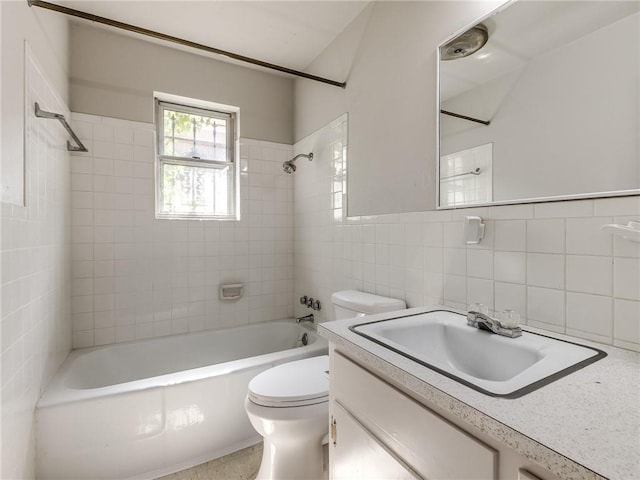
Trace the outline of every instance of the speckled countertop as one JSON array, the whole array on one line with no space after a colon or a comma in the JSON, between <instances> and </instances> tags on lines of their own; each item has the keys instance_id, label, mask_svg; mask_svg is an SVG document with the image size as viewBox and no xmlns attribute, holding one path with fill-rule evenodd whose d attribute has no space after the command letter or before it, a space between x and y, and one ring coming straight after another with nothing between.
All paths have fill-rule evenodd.
<instances>
[{"instance_id":1,"label":"speckled countertop","mask_svg":"<svg viewBox=\"0 0 640 480\"><path fill-rule=\"evenodd\" d=\"M462 421L477 428L564 479L577 480L640 480L640 355L630 351L526 327L527 330L597 348L606 352L607 357L524 396L516 399L495 398L478 392L350 331L349 326L364 323L362 317L319 324L318 333L335 344L337 348L383 376L390 378L426 402L453 414ZM440 306L407 309L406 314L420 313L435 310L455 310ZM367 317L366 322L388 318L395 315L380 314Z\"/></svg>"}]
</instances>

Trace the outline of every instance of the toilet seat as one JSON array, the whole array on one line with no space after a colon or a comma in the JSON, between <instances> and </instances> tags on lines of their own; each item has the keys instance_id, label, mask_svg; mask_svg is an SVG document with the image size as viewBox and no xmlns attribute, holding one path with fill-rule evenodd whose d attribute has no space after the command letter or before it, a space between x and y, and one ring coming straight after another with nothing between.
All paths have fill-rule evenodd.
<instances>
[{"instance_id":1,"label":"toilet seat","mask_svg":"<svg viewBox=\"0 0 640 480\"><path fill-rule=\"evenodd\" d=\"M274 367L254 377L248 385L248 399L253 403L267 407L284 408L305 406L328 402L329 379L328 375L329 365L329 357L325 355L291 362Z\"/></svg>"}]
</instances>

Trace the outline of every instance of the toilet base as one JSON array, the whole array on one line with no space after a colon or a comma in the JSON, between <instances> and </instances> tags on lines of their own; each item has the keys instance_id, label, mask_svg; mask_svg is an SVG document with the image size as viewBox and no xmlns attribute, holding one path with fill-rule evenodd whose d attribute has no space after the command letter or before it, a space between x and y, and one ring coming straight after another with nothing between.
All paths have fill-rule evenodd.
<instances>
[{"instance_id":1,"label":"toilet base","mask_svg":"<svg viewBox=\"0 0 640 480\"><path fill-rule=\"evenodd\" d=\"M259 434L263 436L263 456L256 480L325 480L324 466L323 441L328 432L328 402L306 406L287 408L277 408L258 406L246 398L245 406L250 422Z\"/></svg>"},{"instance_id":2,"label":"toilet base","mask_svg":"<svg viewBox=\"0 0 640 480\"><path fill-rule=\"evenodd\" d=\"M306 442L281 442L275 443L267 439L264 439L263 456L256 480L323 480L327 477L324 471L322 436Z\"/></svg>"}]
</instances>

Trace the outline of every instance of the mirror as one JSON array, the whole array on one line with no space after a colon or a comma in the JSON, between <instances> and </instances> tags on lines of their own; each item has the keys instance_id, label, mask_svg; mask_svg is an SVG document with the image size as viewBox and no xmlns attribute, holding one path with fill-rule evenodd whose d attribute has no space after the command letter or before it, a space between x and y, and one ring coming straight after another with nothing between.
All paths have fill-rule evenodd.
<instances>
[{"instance_id":1,"label":"mirror","mask_svg":"<svg viewBox=\"0 0 640 480\"><path fill-rule=\"evenodd\" d=\"M502 204L640 194L639 110L640 58L640 3L633 1L523 1L508 4L440 45L439 75L440 117L439 128L438 209L475 205Z\"/></svg>"}]
</instances>

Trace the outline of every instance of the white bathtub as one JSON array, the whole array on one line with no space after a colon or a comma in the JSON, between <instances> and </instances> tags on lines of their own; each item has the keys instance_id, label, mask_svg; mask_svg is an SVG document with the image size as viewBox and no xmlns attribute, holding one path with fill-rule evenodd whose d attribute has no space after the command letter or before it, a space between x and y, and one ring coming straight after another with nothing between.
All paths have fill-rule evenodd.
<instances>
[{"instance_id":1,"label":"white bathtub","mask_svg":"<svg viewBox=\"0 0 640 480\"><path fill-rule=\"evenodd\" d=\"M249 381L257 374L277 364L327 353L326 341L292 321L277 321L216 331L202 332L73 351L65 361L38 403L36 413L36 474L38 479L116 479L153 478L201 463L258 442L260 438L252 428L245 414L243 403ZM309 343L303 347L301 339L306 332Z\"/></svg>"}]
</instances>

